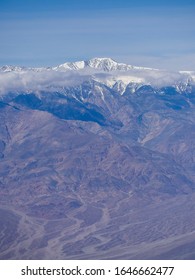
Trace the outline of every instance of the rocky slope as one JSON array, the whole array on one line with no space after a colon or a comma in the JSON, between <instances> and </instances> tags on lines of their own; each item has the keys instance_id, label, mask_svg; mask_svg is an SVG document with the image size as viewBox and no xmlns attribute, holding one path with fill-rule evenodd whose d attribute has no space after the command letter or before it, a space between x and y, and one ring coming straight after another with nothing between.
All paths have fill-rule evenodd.
<instances>
[{"instance_id":1,"label":"rocky slope","mask_svg":"<svg viewBox=\"0 0 195 280\"><path fill-rule=\"evenodd\" d=\"M193 72L175 73L126 65L107 59L95 59L89 61L63 64L57 67L33 69L26 68L2 67L0 72L1 90L0 114L0 192L2 225L0 229L2 236L0 247L0 259L52 258L57 259L139 258L194 258L195 250L188 249L194 242L195 223L194 218L195 176L195 139L195 92ZM10 233L16 231L16 238Z\"/></svg>"}]
</instances>

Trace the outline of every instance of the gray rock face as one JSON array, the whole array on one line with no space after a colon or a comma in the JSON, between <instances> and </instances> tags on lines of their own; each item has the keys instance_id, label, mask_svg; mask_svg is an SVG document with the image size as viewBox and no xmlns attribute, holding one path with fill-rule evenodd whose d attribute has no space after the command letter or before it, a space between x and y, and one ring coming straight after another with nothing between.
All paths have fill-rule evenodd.
<instances>
[{"instance_id":1,"label":"gray rock face","mask_svg":"<svg viewBox=\"0 0 195 280\"><path fill-rule=\"evenodd\" d=\"M195 250L189 248L195 243L195 209L194 205L195 193L195 128L195 91L193 87L182 92L174 86L157 88L147 85L130 84L127 86L117 85L110 87L104 83L93 80L83 82L79 85L66 87L59 91L10 92L1 98L0 107L0 200L1 204L0 215L3 223L0 229L3 239L0 245L0 259L7 259L142 259L159 259L163 258L194 259ZM17 233L13 239L11 228Z\"/></svg>"}]
</instances>

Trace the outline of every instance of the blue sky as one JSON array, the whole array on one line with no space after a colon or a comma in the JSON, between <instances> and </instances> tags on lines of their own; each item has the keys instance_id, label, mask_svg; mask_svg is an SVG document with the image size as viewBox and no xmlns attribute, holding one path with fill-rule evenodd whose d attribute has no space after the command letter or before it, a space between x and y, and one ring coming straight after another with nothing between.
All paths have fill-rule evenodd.
<instances>
[{"instance_id":1,"label":"blue sky","mask_svg":"<svg viewBox=\"0 0 195 280\"><path fill-rule=\"evenodd\" d=\"M94 57L111 57L120 62L124 62L135 65L169 69L174 70L195 70L195 1L153 0L142 1L136 0L106 0L102 1L90 0L27 0L0 0L0 65L48 66L52 66L60 64L66 61L85 60Z\"/></svg>"}]
</instances>

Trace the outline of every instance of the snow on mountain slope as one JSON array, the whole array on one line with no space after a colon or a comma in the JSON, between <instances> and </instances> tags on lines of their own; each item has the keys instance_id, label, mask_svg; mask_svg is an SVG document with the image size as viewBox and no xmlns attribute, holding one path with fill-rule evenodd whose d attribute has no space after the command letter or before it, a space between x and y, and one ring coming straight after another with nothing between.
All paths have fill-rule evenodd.
<instances>
[{"instance_id":1,"label":"snow on mountain slope","mask_svg":"<svg viewBox=\"0 0 195 280\"><path fill-rule=\"evenodd\" d=\"M141 69L150 70L154 70L156 69L142 67L138 67L122 63L119 63L114 60L110 58L93 58L87 61L81 61L70 63L72 62L68 62L52 68L54 70L66 71L67 70L80 70L86 68L91 68L106 71L110 72L111 71L127 71L133 69Z\"/></svg>"},{"instance_id":2,"label":"snow on mountain slope","mask_svg":"<svg viewBox=\"0 0 195 280\"><path fill-rule=\"evenodd\" d=\"M26 71L30 69L30 68L23 67L10 65L5 65L1 67L0 68L0 72L10 72L14 71L15 72Z\"/></svg>"},{"instance_id":3,"label":"snow on mountain slope","mask_svg":"<svg viewBox=\"0 0 195 280\"><path fill-rule=\"evenodd\" d=\"M50 67L44 68L46 67L40 67L32 68L21 66L23 67L17 66L9 65L5 65L1 67L0 68L0 73L3 72L26 72L31 71L36 72L40 72L48 70L52 70L51 69Z\"/></svg>"},{"instance_id":4,"label":"snow on mountain slope","mask_svg":"<svg viewBox=\"0 0 195 280\"><path fill-rule=\"evenodd\" d=\"M80 70L86 68L91 68L106 71L120 70L124 70L124 71L132 69L132 66L126 65L127 64L118 63L112 59L110 58L94 58L88 61L80 61L72 63L65 63L53 68L53 70L60 70L64 71L69 70Z\"/></svg>"},{"instance_id":5,"label":"snow on mountain slope","mask_svg":"<svg viewBox=\"0 0 195 280\"><path fill-rule=\"evenodd\" d=\"M118 63L110 58L94 58L87 61L68 62L55 67L41 68L33 68L9 66L4 66L0 68L0 92L3 94L12 91L16 92L19 91L25 91L56 90L61 91L68 86L68 87L82 84L85 81L89 81L94 80L107 86L112 88L117 83L122 85L122 93L128 85L133 83L143 85L150 85L159 88L165 86L173 86L182 91L182 89L190 86L195 83L195 72L187 71L173 72L149 68L137 67L122 63Z\"/></svg>"},{"instance_id":6,"label":"snow on mountain slope","mask_svg":"<svg viewBox=\"0 0 195 280\"><path fill-rule=\"evenodd\" d=\"M195 87L193 87L193 72L170 72L150 69L124 68L111 60L94 59L87 63L77 61L66 70L4 67L0 72L0 159L0 215L2 223L0 225L0 259L37 259L107 259L115 257L122 259L158 259L195 258L195 236L195 172Z\"/></svg>"}]
</instances>

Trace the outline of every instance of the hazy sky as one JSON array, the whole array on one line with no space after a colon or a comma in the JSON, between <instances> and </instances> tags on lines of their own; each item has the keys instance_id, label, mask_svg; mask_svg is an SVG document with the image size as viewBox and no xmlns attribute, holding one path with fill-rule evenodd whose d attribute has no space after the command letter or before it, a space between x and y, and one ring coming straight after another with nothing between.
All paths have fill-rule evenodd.
<instances>
[{"instance_id":1,"label":"hazy sky","mask_svg":"<svg viewBox=\"0 0 195 280\"><path fill-rule=\"evenodd\" d=\"M145 0L105 0L103 1L91 0L0 0L0 65L48 66L52 66L60 64L66 61L85 60L95 57L110 57L120 62L124 62L135 65L169 69L174 70L195 70L195 1L185 0L165 0L161 1Z\"/></svg>"}]
</instances>

